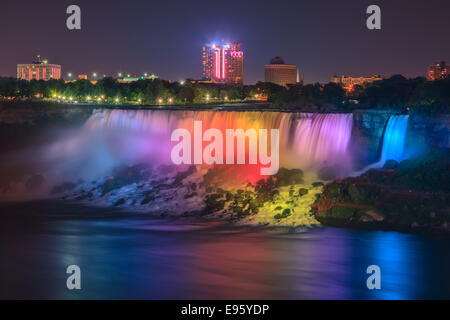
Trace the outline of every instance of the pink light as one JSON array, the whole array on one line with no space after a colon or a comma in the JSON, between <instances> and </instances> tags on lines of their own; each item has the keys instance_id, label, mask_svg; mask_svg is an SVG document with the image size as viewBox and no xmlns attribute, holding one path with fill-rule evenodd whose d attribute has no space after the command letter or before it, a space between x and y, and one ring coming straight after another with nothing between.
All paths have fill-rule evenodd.
<instances>
[{"instance_id":1,"label":"pink light","mask_svg":"<svg viewBox=\"0 0 450 320\"><path fill-rule=\"evenodd\" d=\"M218 51L216 51L215 54L215 75L218 79L219 77L219 60L218 62L219 58Z\"/></svg>"},{"instance_id":2,"label":"pink light","mask_svg":"<svg viewBox=\"0 0 450 320\"><path fill-rule=\"evenodd\" d=\"M222 49L222 74L221 78L225 78L225 49Z\"/></svg>"}]
</instances>

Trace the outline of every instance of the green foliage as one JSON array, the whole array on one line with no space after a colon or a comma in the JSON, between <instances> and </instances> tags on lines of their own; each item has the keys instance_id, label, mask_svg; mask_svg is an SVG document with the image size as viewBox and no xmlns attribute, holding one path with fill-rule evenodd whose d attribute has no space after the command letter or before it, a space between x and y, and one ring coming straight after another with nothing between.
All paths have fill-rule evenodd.
<instances>
[{"instance_id":1,"label":"green foliage","mask_svg":"<svg viewBox=\"0 0 450 320\"><path fill-rule=\"evenodd\" d=\"M123 102L129 101L140 101L147 104L159 104L159 98L166 102L171 98L171 103L184 104L201 104L215 102L253 100L260 97L265 97L274 109L287 109L306 112L350 112L355 109L372 109L395 110L403 113L409 108L411 112L437 114L450 113L450 78L436 81L428 81L424 78L407 79L399 74L390 78L374 82L364 86L355 86L352 92L346 93L340 85L334 83L322 84L298 84L285 87L270 83L259 82L255 85L238 86L232 85L208 83L194 83L188 79L184 84L158 79L152 79L141 80L129 83L120 83L114 78L106 77L93 84L87 80L80 80L66 83L62 80L36 81L26 81L13 78L0 78L0 96L27 98L32 98L39 94L40 97L49 98L55 94L73 98L81 101L89 96L103 96L107 99L112 100L118 98Z\"/></svg>"}]
</instances>

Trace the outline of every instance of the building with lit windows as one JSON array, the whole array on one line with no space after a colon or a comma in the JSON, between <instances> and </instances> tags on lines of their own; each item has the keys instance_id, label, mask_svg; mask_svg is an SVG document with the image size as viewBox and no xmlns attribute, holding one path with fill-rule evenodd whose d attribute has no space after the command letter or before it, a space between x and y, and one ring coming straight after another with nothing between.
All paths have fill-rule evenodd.
<instances>
[{"instance_id":1,"label":"building with lit windows","mask_svg":"<svg viewBox=\"0 0 450 320\"><path fill-rule=\"evenodd\" d=\"M30 64L17 64L17 78L24 80L42 80L46 81L52 79L61 79L61 66L54 64L49 64L47 60L41 60L41 58L38 54L36 61Z\"/></svg>"},{"instance_id":2,"label":"building with lit windows","mask_svg":"<svg viewBox=\"0 0 450 320\"><path fill-rule=\"evenodd\" d=\"M280 57L276 57L270 60L270 64L266 64L264 67L265 71L265 82L270 82L282 86L286 86L290 84L295 84L297 81L297 68L295 65L285 64L284 60Z\"/></svg>"},{"instance_id":3,"label":"building with lit windows","mask_svg":"<svg viewBox=\"0 0 450 320\"><path fill-rule=\"evenodd\" d=\"M377 81L383 80L382 76L377 75L376 76L368 77L356 77L338 76L334 76L331 78L331 82L341 85L346 91L353 91L355 85L363 86L372 82Z\"/></svg>"},{"instance_id":4,"label":"building with lit windows","mask_svg":"<svg viewBox=\"0 0 450 320\"><path fill-rule=\"evenodd\" d=\"M447 78L450 74L450 66L446 66L445 62L443 61L439 61L441 62L437 62L429 67L427 76L429 81L439 80Z\"/></svg>"},{"instance_id":5,"label":"building with lit windows","mask_svg":"<svg viewBox=\"0 0 450 320\"><path fill-rule=\"evenodd\" d=\"M242 45L238 43L224 42L216 43L206 44L202 49L202 76L204 80L209 80L216 83L222 83L243 85L244 81L244 59L243 52L241 49Z\"/></svg>"}]
</instances>

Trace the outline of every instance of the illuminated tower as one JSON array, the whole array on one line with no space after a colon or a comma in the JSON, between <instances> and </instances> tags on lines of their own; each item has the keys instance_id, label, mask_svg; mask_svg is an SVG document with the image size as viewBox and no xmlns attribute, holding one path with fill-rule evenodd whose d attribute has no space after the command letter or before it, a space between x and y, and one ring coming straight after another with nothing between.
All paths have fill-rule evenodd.
<instances>
[{"instance_id":1,"label":"illuminated tower","mask_svg":"<svg viewBox=\"0 0 450 320\"><path fill-rule=\"evenodd\" d=\"M202 56L202 73L203 79L215 82L242 85L244 81L244 60L243 53L241 50L241 44L235 43L227 43L223 42L221 43L215 43L203 45Z\"/></svg>"}]
</instances>

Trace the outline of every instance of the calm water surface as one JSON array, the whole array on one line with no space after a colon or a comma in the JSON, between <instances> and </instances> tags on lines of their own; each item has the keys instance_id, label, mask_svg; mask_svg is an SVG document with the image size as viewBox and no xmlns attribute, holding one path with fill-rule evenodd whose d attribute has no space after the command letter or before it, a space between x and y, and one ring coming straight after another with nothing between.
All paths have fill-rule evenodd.
<instances>
[{"instance_id":1,"label":"calm water surface","mask_svg":"<svg viewBox=\"0 0 450 320\"><path fill-rule=\"evenodd\" d=\"M393 232L370 232L331 228L325 228L294 234L283 231L244 227L234 227L224 223L194 219L156 219L112 209L91 208L57 201L42 201L22 204L1 204L0 265L0 298L40 298L63 299L101 298L176 299L407 299L450 298L450 240ZM66 266L78 264L82 271L82 290L77 292L66 290ZM366 287L366 267L373 264L380 265L382 272L382 290L370 292Z\"/></svg>"}]
</instances>

